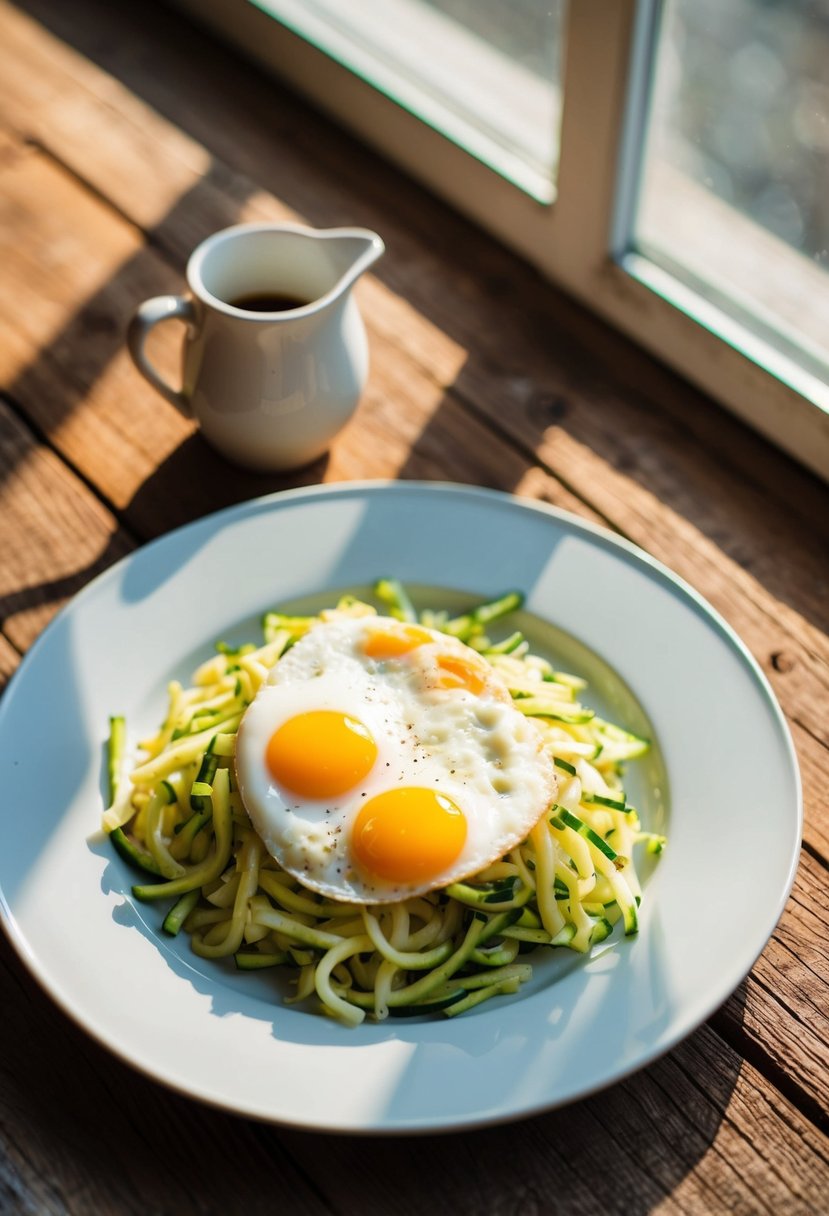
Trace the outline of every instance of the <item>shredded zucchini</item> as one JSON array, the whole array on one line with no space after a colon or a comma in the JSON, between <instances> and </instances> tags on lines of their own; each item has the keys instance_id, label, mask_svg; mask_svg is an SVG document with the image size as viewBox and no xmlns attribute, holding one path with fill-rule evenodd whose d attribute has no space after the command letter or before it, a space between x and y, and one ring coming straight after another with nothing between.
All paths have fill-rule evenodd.
<instances>
[{"instance_id":1,"label":"shredded zucchini","mask_svg":"<svg viewBox=\"0 0 829 1216\"><path fill-rule=\"evenodd\" d=\"M268 673L295 641L332 612L364 615L377 609L348 597L319 618L267 613L263 619L264 644L233 649L220 642L215 656L195 671L191 688L170 684L167 716L156 735L140 742L141 761L126 772L124 719L111 717L108 765L111 804L102 821L120 855L143 873L134 897L165 904L164 930L188 933L194 952L205 958L233 957L242 972L276 967L294 979L292 1001L315 999L320 1010L352 1026L367 1017L457 1015L494 996L514 994L533 972L529 963L515 961L519 953L545 946L587 952L621 920L626 935L636 933L641 890L632 859L636 843L655 856L664 848L665 838L642 830L636 810L626 802L622 781L624 763L646 753L648 741L598 718L577 699L586 684L580 677L555 670L515 631L499 643L489 639L486 629L521 605L522 597L514 591L455 618L438 609L416 612L406 589L395 579L382 579L374 589L383 612L452 634L486 657L508 686L517 708L534 718L559 772L558 800L517 848L479 874L417 898L370 907L330 900L305 888L272 858L251 826L236 786L233 764L236 728Z\"/></svg>"}]
</instances>

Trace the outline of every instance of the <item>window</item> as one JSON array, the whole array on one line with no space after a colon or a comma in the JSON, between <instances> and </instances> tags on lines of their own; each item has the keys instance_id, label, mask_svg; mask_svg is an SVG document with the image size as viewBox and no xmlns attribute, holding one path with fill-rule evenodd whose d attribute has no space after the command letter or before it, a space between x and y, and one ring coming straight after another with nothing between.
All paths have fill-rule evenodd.
<instances>
[{"instance_id":1,"label":"window","mask_svg":"<svg viewBox=\"0 0 829 1216\"><path fill-rule=\"evenodd\" d=\"M578 297L820 474L829 478L829 10L818 0L429 0L178 0L194 14L210 22L540 268L550 279Z\"/></svg>"},{"instance_id":2,"label":"window","mask_svg":"<svg viewBox=\"0 0 829 1216\"><path fill-rule=\"evenodd\" d=\"M255 0L258 6L460 147L541 202L550 202L554 196L560 121L560 64L563 0L511 0L508 5L501 0L348 0Z\"/></svg>"},{"instance_id":3,"label":"window","mask_svg":"<svg viewBox=\"0 0 829 1216\"><path fill-rule=\"evenodd\" d=\"M702 305L715 305L769 348L764 359L775 373L825 405L829 405L829 9L801 0L782 5L753 0L668 0L662 11L653 76L653 94L640 189L630 244L652 266L651 281L672 277L697 293Z\"/></svg>"}]
</instances>

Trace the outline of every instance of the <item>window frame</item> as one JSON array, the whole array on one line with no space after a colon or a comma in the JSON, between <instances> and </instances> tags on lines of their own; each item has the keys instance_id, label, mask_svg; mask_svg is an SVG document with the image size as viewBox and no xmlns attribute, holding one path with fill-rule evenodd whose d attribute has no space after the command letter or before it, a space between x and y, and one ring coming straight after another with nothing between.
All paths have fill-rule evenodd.
<instances>
[{"instance_id":1,"label":"window frame","mask_svg":"<svg viewBox=\"0 0 829 1216\"><path fill-rule=\"evenodd\" d=\"M562 75L563 105L557 187L553 204L542 203L323 51L265 9L280 0L175 0L193 18L207 24L527 260L556 285L565 290L823 478L829 481L829 388L667 270L630 248L629 239L636 206L640 159L652 76L650 72L662 0L569 0Z\"/></svg>"}]
</instances>

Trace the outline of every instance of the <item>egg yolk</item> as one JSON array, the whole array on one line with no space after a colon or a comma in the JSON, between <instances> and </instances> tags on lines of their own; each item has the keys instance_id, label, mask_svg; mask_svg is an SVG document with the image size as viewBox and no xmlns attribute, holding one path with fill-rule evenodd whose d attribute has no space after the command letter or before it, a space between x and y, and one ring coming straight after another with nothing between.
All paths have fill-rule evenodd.
<instances>
[{"instance_id":1,"label":"egg yolk","mask_svg":"<svg viewBox=\"0 0 829 1216\"><path fill-rule=\"evenodd\" d=\"M338 711L319 710L299 714L287 720L271 736L266 747L266 764L273 778L282 786L296 794L309 799L326 799L345 793L366 777L377 759L377 747L368 729L358 719Z\"/></svg>"},{"instance_id":2,"label":"egg yolk","mask_svg":"<svg viewBox=\"0 0 829 1216\"><path fill-rule=\"evenodd\" d=\"M366 639L363 646L364 652L368 657L382 660L398 657L408 653L417 647L431 641L432 637L426 629L413 625L402 624L398 629L374 629Z\"/></svg>"},{"instance_id":3,"label":"egg yolk","mask_svg":"<svg viewBox=\"0 0 829 1216\"><path fill-rule=\"evenodd\" d=\"M363 805L356 817L352 830L351 845L354 857L363 870L389 881L407 883L436 878L456 860L462 850L467 834L467 819L453 801L433 790L419 787L404 787L379 794Z\"/></svg>"},{"instance_id":4,"label":"egg yolk","mask_svg":"<svg viewBox=\"0 0 829 1216\"><path fill-rule=\"evenodd\" d=\"M441 688L454 688L461 687L466 689L475 695L479 695L484 689L486 681L484 676L476 662L463 656L449 655L440 655L437 661L441 673L438 683Z\"/></svg>"}]
</instances>

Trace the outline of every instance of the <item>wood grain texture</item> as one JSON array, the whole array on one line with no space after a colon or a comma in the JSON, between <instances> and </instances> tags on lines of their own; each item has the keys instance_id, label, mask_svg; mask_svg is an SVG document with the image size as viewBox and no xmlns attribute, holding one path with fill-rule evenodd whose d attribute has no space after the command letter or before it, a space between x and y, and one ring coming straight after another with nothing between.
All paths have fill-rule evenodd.
<instances>
[{"instance_id":1,"label":"wood grain texture","mask_svg":"<svg viewBox=\"0 0 829 1216\"><path fill-rule=\"evenodd\" d=\"M182 18L150 0L138 10L92 1L27 0L17 8L0 2L0 231L4 232L0 300L0 545L0 686L56 608L96 572L135 545L216 508L290 485L359 478L432 478L492 486L554 503L619 531L678 571L722 612L761 662L792 724L807 793L806 848L785 917L752 972L709 1023L641 1074L577 1105L508 1127L449 1137L328 1138L263 1126L199 1106L134 1073L71 1025L37 988L7 943L0 940L4 1038L0 1053L0 1212L282 1212L313 1216L514 1214L824 1212L829 1174L827 1127L829 752L825 712L829 687L829 497L825 488L663 368L540 281L532 271ZM122 343L127 320L141 298L182 287L186 254L203 235L240 218L269 218L373 225L386 239L387 255L357 288L370 331L373 373L359 412L325 459L291 476L271 477L232 469L208 448L189 420L157 397L132 368ZM174 379L179 336L172 327L159 333L153 355Z\"/></svg>"},{"instance_id":2,"label":"wood grain texture","mask_svg":"<svg viewBox=\"0 0 829 1216\"><path fill-rule=\"evenodd\" d=\"M777 930L738 993L732 996L715 1018L716 1028L753 1059L759 1052L785 1089L829 1133L829 969L829 915L825 900L826 876L824 867L804 850L791 897Z\"/></svg>"},{"instance_id":3,"label":"wood grain texture","mask_svg":"<svg viewBox=\"0 0 829 1216\"><path fill-rule=\"evenodd\" d=\"M22 407L35 426L85 476L100 485L109 502L120 508L193 428L173 407L162 401L136 373L123 346L127 320L139 299L169 290L179 281L143 244L139 234L34 147L20 145L0 163L3 231L12 237L3 252L5 270L0 298L0 314L8 337L0 354L0 376L8 396ZM175 335L171 334L160 358L165 371L171 370L163 355Z\"/></svg>"},{"instance_id":4,"label":"wood grain texture","mask_svg":"<svg viewBox=\"0 0 829 1216\"><path fill-rule=\"evenodd\" d=\"M12 675L16 671L20 661L19 653L0 633L0 694L2 692Z\"/></svg>"},{"instance_id":5,"label":"wood grain texture","mask_svg":"<svg viewBox=\"0 0 829 1216\"><path fill-rule=\"evenodd\" d=\"M132 546L108 511L49 450L36 443L32 435L0 401L0 498L3 515L3 561L0 565L0 627L16 649L25 650L62 605L89 580L130 550Z\"/></svg>"}]
</instances>

